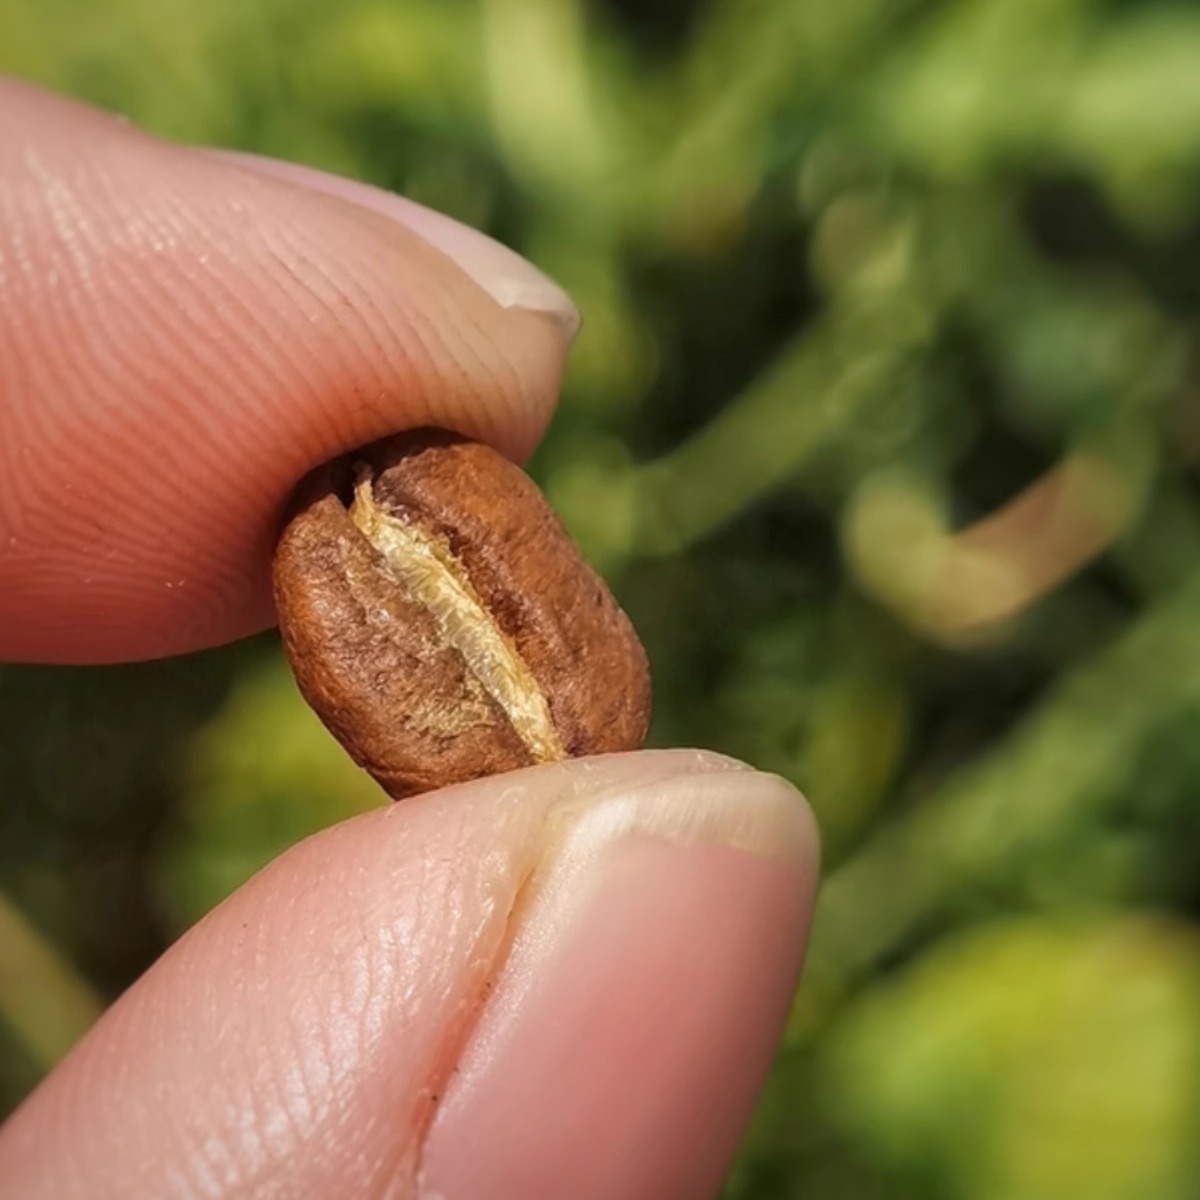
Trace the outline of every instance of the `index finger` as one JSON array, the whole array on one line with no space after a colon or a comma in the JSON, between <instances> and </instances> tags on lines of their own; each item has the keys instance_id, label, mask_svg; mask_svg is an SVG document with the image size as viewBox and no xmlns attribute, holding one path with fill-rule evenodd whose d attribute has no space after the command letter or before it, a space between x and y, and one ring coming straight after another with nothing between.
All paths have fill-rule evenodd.
<instances>
[{"instance_id":1,"label":"index finger","mask_svg":"<svg viewBox=\"0 0 1200 1200\"><path fill-rule=\"evenodd\" d=\"M474 232L379 192L161 142L109 116L15 82L0 84L0 660L103 663L181 653L242 637L272 623L267 566L281 506L299 478L322 461L402 428L431 423L481 439L517 459L531 451L553 407L574 317L567 297L523 260Z\"/></svg>"}]
</instances>

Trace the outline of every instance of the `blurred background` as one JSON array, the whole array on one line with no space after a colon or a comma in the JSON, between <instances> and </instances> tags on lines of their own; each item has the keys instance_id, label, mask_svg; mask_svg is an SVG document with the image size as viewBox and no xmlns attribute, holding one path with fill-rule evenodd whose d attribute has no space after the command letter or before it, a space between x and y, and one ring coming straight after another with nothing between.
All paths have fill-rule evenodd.
<instances>
[{"instance_id":1,"label":"blurred background","mask_svg":"<svg viewBox=\"0 0 1200 1200\"><path fill-rule=\"evenodd\" d=\"M711 745L789 777L810 795L825 833L827 873L804 991L727 1197L829 1200L1192 1200L1200 1195L1200 378L1200 7L1149 0L264 0L0 0L0 67L113 109L166 136L261 151L375 181L486 229L525 253L574 292L587 317L558 419L531 469L642 630L657 673L656 745ZM113 669L0 669L0 1111L10 1110L83 1029L179 933L281 849L308 832L382 801L299 702L273 635L185 660Z\"/></svg>"}]
</instances>

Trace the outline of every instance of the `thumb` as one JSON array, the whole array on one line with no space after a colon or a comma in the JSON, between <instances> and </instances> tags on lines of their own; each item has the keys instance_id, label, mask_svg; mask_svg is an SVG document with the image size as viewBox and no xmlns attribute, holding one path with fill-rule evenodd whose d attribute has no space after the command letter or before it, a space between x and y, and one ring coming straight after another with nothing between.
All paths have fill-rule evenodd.
<instances>
[{"instance_id":1,"label":"thumb","mask_svg":"<svg viewBox=\"0 0 1200 1200\"><path fill-rule=\"evenodd\" d=\"M365 815L296 846L191 931L116 1006L0 1132L0 1175L7 1193L31 1200L157 1200L162 1197L438 1197L478 1200L656 1200L711 1196L717 1189L767 1068L787 1010L802 955L815 881L815 839L808 811L787 784L716 756L674 751L575 761L466 785Z\"/></svg>"}]
</instances>

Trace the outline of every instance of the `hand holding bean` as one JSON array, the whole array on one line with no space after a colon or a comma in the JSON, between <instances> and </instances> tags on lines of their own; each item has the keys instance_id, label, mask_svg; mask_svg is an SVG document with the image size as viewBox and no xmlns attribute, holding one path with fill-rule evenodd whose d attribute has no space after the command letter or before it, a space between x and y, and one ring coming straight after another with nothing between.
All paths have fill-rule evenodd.
<instances>
[{"instance_id":1,"label":"hand holding bean","mask_svg":"<svg viewBox=\"0 0 1200 1200\"><path fill-rule=\"evenodd\" d=\"M713 1195L738 1143L790 1005L816 885L815 838L807 810L785 782L699 751L647 751L549 762L430 792L326 830L283 855L198 924L137 982L0 1131L0 1194L30 1200L442 1197L452 1200L683 1200ZM194 652L272 625L271 561L291 496L309 473L410 428L448 429L505 460L523 460L548 422L577 315L561 291L526 263L486 238L396 197L300 168L169 145L115 119L20 84L0 82L0 658L63 663L110 662ZM475 651L435 614L393 591L380 599L406 631L387 653L428 657L435 675L415 675L411 700L387 670L382 724L415 722L397 744L371 725L360 694L325 715L390 785L405 793L469 774L638 742L645 715L645 678L624 621L568 554L579 594L481 630L493 647L457 685L475 731L425 773L435 716L421 707ZM356 595L371 596L403 488L386 467L337 483L338 525L329 562L363 566ZM286 564L304 530L292 524L281 549L285 626L304 685L316 695L329 678L307 641L304 593L292 589ZM546 709L518 719L495 675L501 633ZM495 500L495 530L512 521L535 553L561 536L517 499ZM493 593L467 560L468 542L455 558L485 609ZM434 554L464 530L452 520L426 547ZM376 636L338 623L316 641ZM555 631L556 612L583 614Z\"/></svg>"}]
</instances>

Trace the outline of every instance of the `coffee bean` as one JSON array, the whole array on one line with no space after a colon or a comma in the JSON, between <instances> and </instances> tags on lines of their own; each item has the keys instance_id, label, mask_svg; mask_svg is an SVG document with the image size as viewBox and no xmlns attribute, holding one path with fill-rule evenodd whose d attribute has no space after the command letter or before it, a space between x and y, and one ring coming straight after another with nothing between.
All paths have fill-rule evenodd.
<instances>
[{"instance_id":1,"label":"coffee bean","mask_svg":"<svg viewBox=\"0 0 1200 1200\"><path fill-rule=\"evenodd\" d=\"M646 656L627 617L577 549L529 476L491 448L442 431L422 430L387 440L317 472L304 483L276 550L273 582L282 635L301 693L348 751L395 799L477 777L568 757L633 749L644 740L651 705Z\"/></svg>"}]
</instances>

